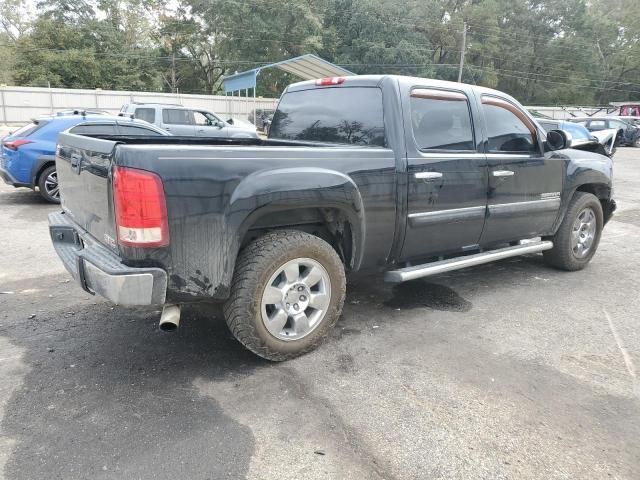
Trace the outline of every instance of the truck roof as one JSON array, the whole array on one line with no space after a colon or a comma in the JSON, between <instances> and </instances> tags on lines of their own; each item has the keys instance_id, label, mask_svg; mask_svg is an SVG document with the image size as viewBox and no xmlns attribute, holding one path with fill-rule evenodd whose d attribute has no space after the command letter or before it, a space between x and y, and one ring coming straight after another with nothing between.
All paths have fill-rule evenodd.
<instances>
[{"instance_id":1,"label":"truck roof","mask_svg":"<svg viewBox=\"0 0 640 480\"><path fill-rule=\"evenodd\" d=\"M368 87L379 86L387 80L395 80L402 84L409 85L424 84L426 80L430 86L459 90L472 90L481 93L493 94L505 97L519 104L513 97L504 92L480 86L462 83L427 78L396 75L386 75L359 75L340 77L336 78L344 78L343 85ZM294 83L288 86L284 93L311 88L327 88L327 86L316 86L317 80L307 80L300 82Z\"/></svg>"}]
</instances>

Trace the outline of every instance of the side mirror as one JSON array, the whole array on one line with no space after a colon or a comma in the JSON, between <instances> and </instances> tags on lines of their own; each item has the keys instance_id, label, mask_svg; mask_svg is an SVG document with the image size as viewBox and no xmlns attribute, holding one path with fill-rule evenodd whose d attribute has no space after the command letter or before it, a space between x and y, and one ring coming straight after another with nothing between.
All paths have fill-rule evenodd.
<instances>
[{"instance_id":1,"label":"side mirror","mask_svg":"<svg viewBox=\"0 0 640 480\"><path fill-rule=\"evenodd\" d=\"M552 130L547 133L546 143L548 150L552 151L570 148L572 139L570 134L562 130Z\"/></svg>"},{"instance_id":2,"label":"side mirror","mask_svg":"<svg viewBox=\"0 0 640 480\"><path fill-rule=\"evenodd\" d=\"M234 123L233 119L231 118L230 117L227 121L227 123L229 123L231 125L235 124Z\"/></svg>"}]
</instances>

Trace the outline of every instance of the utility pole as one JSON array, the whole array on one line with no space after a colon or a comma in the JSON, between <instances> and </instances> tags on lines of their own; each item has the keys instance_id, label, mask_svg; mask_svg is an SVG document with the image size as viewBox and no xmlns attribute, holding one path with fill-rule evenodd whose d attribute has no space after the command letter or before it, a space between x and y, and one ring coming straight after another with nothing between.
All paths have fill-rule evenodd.
<instances>
[{"instance_id":1,"label":"utility pole","mask_svg":"<svg viewBox=\"0 0 640 480\"><path fill-rule=\"evenodd\" d=\"M172 75L171 82L171 86L173 91L175 92L177 87L176 73L175 54L175 50L173 50L172 53L172 60L171 77Z\"/></svg>"},{"instance_id":2,"label":"utility pole","mask_svg":"<svg viewBox=\"0 0 640 480\"><path fill-rule=\"evenodd\" d=\"M462 78L462 74L464 65L464 61L466 49L466 39L467 25L465 21L463 24L462 41L462 45L460 61L458 77L458 83L461 83Z\"/></svg>"}]
</instances>

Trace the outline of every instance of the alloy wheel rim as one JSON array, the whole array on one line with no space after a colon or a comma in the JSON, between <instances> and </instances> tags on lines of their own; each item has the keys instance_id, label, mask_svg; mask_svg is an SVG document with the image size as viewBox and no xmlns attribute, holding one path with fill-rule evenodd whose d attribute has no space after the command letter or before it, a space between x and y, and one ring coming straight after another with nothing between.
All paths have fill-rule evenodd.
<instances>
[{"instance_id":1,"label":"alloy wheel rim","mask_svg":"<svg viewBox=\"0 0 640 480\"><path fill-rule=\"evenodd\" d=\"M309 258L298 258L289 261L277 268L267 283L263 291L261 299L261 315L263 323L270 334L278 339L286 341L298 340L310 334L320 325L330 305L331 293L331 284L329 275L325 268L318 262Z\"/></svg>"},{"instance_id":2,"label":"alloy wheel rim","mask_svg":"<svg viewBox=\"0 0 640 480\"><path fill-rule=\"evenodd\" d=\"M45 180L44 185L46 193L51 197L57 199L59 198L59 190L57 177L57 173L58 172L54 171L49 174Z\"/></svg>"},{"instance_id":3,"label":"alloy wheel rim","mask_svg":"<svg viewBox=\"0 0 640 480\"><path fill-rule=\"evenodd\" d=\"M597 229L596 215L592 208L588 207L581 211L574 222L572 230L572 250L575 257L580 259L586 257L591 251L595 240Z\"/></svg>"}]
</instances>

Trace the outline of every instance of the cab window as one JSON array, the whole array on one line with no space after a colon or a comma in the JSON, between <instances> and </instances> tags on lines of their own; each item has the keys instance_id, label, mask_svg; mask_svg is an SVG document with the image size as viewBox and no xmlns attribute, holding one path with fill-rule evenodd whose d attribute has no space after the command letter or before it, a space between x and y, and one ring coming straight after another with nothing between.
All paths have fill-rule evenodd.
<instances>
[{"instance_id":1,"label":"cab window","mask_svg":"<svg viewBox=\"0 0 640 480\"><path fill-rule=\"evenodd\" d=\"M134 114L134 118L140 119L146 121L150 123L155 123L155 108L136 108Z\"/></svg>"},{"instance_id":2,"label":"cab window","mask_svg":"<svg viewBox=\"0 0 640 480\"><path fill-rule=\"evenodd\" d=\"M489 96L482 96L482 103L487 131L488 141L488 153L538 153L537 131L534 125L525 114L514 105L507 101L497 97Z\"/></svg>"},{"instance_id":3,"label":"cab window","mask_svg":"<svg viewBox=\"0 0 640 480\"><path fill-rule=\"evenodd\" d=\"M475 151L475 146L469 102L465 94L456 92L431 89L417 88L412 91L410 96L412 125L415 142L420 150Z\"/></svg>"},{"instance_id":4,"label":"cab window","mask_svg":"<svg viewBox=\"0 0 640 480\"><path fill-rule=\"evenodd\" d=\"M212 114L208 112L194 111L193 114L194 114L195 124L201 126L211 126L220 120Z\"/></svg>"},{"instance_id":5,"label":"cab window","mask_svg":"<svg viewBox=\"0 0 640 480\"><path fill-rule=\"evenodd\" d=\"M190 125L194 125L193 112L183 109L163 109L163 123L167 124Z\"/></svg>"}]
</instances>

